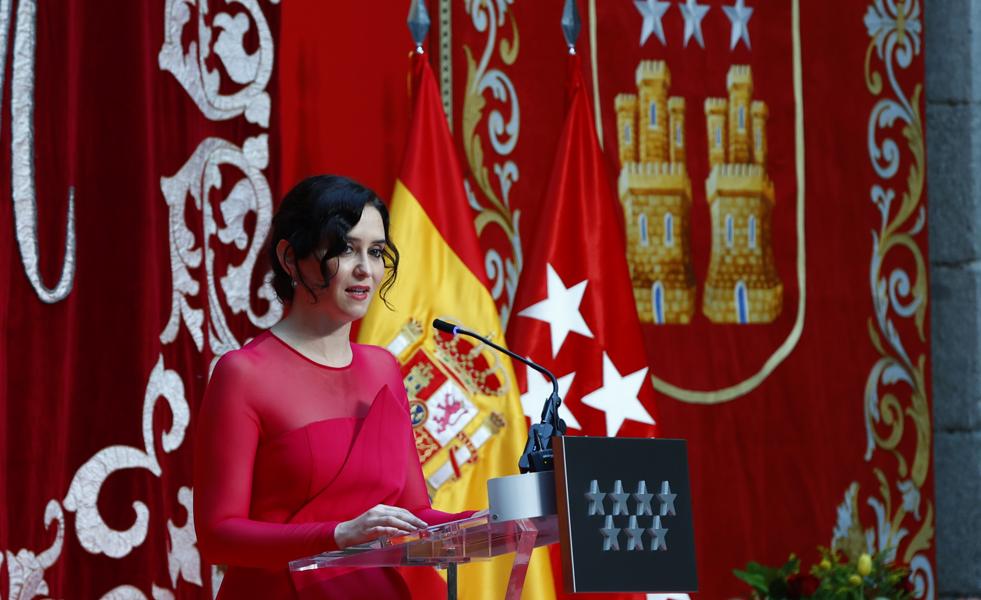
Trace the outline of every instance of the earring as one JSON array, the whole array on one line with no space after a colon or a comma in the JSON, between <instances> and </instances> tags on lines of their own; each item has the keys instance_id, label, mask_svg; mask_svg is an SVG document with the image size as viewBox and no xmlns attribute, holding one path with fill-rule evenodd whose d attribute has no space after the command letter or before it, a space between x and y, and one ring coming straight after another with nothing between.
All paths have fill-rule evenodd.
<instances>
[{"instance_id":1,"label":"earring","mask_svg":"<svg viewBox=\"0 0 981 600\"><path fill-rule=\"evenodd\" d=\"M296 288L297 284L297 282L295 279L291 279L291 284L292 288Z\"/></svg>"}]
</instances>

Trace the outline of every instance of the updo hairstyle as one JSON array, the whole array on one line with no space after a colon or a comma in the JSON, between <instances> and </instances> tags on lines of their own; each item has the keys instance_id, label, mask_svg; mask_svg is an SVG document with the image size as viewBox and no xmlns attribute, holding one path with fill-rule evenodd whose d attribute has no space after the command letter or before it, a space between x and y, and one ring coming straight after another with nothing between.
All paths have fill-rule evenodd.
<instances>
[{"instance_id":1,"label":"updo hairstyle","mask_svg":"<svg viewBox=\"0 0 981 600\"><path fill-rule=\"evenodd\" d=\"M320 289L327 289L333 276L329 263L346 249L346 235L359 221L366 205L377 209L383 221L386 244L383 259L386 273L379 290L383 302L389 307L386 295L396 279L399 260L399 252L389 237L389 214L387 208L373 191L346 177L334 175L319 175L302 180L287 193L273 218L267 255L273 272L272 284L280 302L289 303L293 301L296 289L293 280L280 262L276 249L280 240L286 240L291 248L293 260L297 263L320 250L325 251L319 266L324 282ZM311 284L304 279L302 272L297 266L294 270L298 281L308 292L316 303L317 298Z\"/></svg>"}]
</instances>

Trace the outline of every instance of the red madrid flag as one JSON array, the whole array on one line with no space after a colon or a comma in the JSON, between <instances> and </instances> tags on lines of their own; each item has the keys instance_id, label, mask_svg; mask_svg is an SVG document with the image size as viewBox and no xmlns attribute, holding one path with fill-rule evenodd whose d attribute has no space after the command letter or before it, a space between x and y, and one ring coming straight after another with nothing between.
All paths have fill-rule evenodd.
<instances>
[{"instance_id":1,"label":"red madrid flag","mask_svg":"<svg viewBox=\"0 0 981 600\"><path fill-rule=\"evenodd\" d=\"M558 378L563 403L559 413L573 434L604 436L654 437L657 432L655 403L625 255L625 243L613 190L593 126L593 116L577 56L572 55L569 63L570 81L568 111L553 164L543 214L547 227L539 231L526 249L526 261L514 304L515 312L507 333L509 347L546 365ZM530 370L521 369L524 381L522 404L526 416L538 422L544 401L552 389L544 377Z\"/></svg>"},{"instance_id":2,"label":"red madrid flag","mask_svg":"<svg viewBox=\"0 0 981 600\"><path fill-rule=\"evenodd\" d=\"M593 126L593 116L577 55L569 60L569 101L567 114L553 164L542 219L548 225L537 232L526 250L526 262L514 302L515 312L506 334L511 349L544 364L556 375L563 401L559 413L572 435L652 437L657 434L656 406L625 254L625 241L611 184ZM519 369L519 380L524 379L521 398L524 414L536 423L541 417L542 407L551 390L551 383L532 369ZM561 597L561 571L556 545L551 552L557 595Z\"/></svg>"}]
</instances>

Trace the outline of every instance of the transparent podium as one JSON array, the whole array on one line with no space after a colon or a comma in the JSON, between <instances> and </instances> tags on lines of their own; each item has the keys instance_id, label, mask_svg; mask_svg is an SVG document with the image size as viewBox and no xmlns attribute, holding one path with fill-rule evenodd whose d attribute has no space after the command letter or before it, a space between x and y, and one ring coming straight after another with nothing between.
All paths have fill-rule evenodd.
<instances>
[{"instance_id":1,"label":"transparent podium","mask_svg":"<svg viewBox=\"0 0 981 600\"><path fill-rule=\"evenodd\" d=\"M411 534L389 538L332 552L328 552L291 562L290 571L299 571L338 567L392 567L399 566L435 567L447 570L448 598L456 600L456 565L479 561L486 561L498 556L511 553L515 555L505 598L516 600L520 598L532 550L537 547L556 543L559 539L557 515L496 521L485 511L469 518L430 527Z\"/></svg>"},{"instance_id":2,"label":"transparent podium","mask_svg":"<svg viewBox=\"0 0 981 600\"><path fill-rule=\"evenodd\" d=\"M343 567L429 566L447 569L448 597L456 598L456 566L514 553L505 599L519 600L534 547L560 543L564 589L568 593L686 593L698 590L686 441L682 440L563 436L554 438L554 469L495 478L487 482L488 511L469 518L440 525L405 535L291 562L291 571Z\"/></svg>"}]
</instances>

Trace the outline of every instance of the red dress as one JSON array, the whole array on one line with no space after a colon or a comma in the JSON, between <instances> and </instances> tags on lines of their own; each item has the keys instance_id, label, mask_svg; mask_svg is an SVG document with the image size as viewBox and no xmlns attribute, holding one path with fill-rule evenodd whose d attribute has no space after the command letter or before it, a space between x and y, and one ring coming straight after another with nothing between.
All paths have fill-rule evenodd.
<instances>
[{"instance_id":1,"label":"red dress","mask_svg":"<svg viewBox=\"0 0 981 600\"><path fill-rule=\"evenodd\" d=\"M194 517L199 546L206 563L229 565L218 598L411 598L399 571L387 568L329 569L290 575L288 561L337 548L333 533L337 523L351 519L380 503L404 507L431 525L466 516L432 510L414 444L401 372L395 359L383 348L352 344L353 360L347 367L331 368L311 361L267 331L241 349L224 355L216 366L199 413L195 442Z\"/></svg>"}]
</instances>

